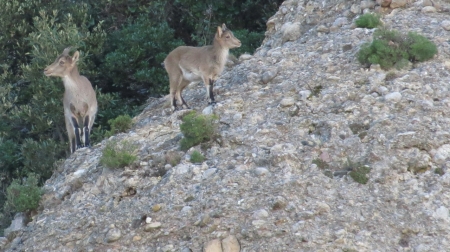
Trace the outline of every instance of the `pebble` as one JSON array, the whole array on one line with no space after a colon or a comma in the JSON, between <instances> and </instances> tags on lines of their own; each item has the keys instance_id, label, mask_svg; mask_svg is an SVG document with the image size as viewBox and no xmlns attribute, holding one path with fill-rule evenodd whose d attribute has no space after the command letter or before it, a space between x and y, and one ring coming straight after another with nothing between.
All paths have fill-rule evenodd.
<instances>
[{"instance_id":1,"label":"pebble","mask_svg":"<svg viewBox=\"0 0 450 252\"><path fill-rule=\"evenodd\" d=\"M283 107L289 107L295 104L295 99L290 97L289 98L285 98L281 100L280 105Z\"/></svg>"},{"instance_id":2,"label":"pebble","mask_svg":"<svg viewBox=\"0 0 450 252\"><path fill-rule=\"evenodd\" d=\"M115 228L108 230L108 232L106 234L106 242L110 243L113 242L114 242L120 239L122 235L120 229Z\"/></svg>"},{"instance_id":3,"label":"pebble","mask_svg":"<svg viewBox=\"0 0 450 252\"><path fill-rule=\"evenodd\" d=\"M149 232L149 231L153 231L153 230L161 228L162 225L161 222L154 222L152 223L146 224L144 227L144 231Z\"/></svg>"},{"instance_id":4,"label":"pebble","mask_svg":"<svg viewBox=\"0 0 450 252\"><path fill-rule=\"evenodd\" d=\"M423 7L421 11L424 13L433 13L437 12L436 8L432 6L425 6L427 7Z\"/></svg>"},{"instance_id":5,"label":"pebble","mask_svg":"<svg viewBox=\"0 0 450 252\"><path fill-rule=\"evenodd\" d=\"M222 247L222 245L220 239L215 239L207 242L204 247L204 252L223 252Z\"/></svg>"},{"instance_id":6,"label":"pebble","mask_svg":"<svg viewBox=\"0 0 450 252\"><path fill-rule=\"evenodd\" d=\"M240 250L240 245L238 239L233 235L231 235L222 240L222 246L223 252L239 252Z\"/></svg>"},{"instance_id":7,"label":"pebble","mask_svg":"<svg viewBox=\"0 0 450 252\"><path fill-rule=\"evenodd\" d=\"M441 22L441 27L447 31L450 31L450 20L445 20Z\"/></svg>"},{"instance_id":8,"label":"pebble","mask_svg":"<svg viewBox=\"0 0 450 252\"><path fill-rule=\"evenodd\" d=\"M402 96L400 92L394 92L390 93L386 95L385 96L386 101L395 102L399 102L401 100Z\"/></svg>"},{"instance_id":9,"label":"pebble","mask_svg":"<svg viewBox=\"0 0 450 252\"><path fill-rule=\"evenodd\" d=\"M264 176L268 174L269 172L270 171L266 168L262 167L259 167L255 168L255 174L258 176Z\"/></svg>"}]
</instances>

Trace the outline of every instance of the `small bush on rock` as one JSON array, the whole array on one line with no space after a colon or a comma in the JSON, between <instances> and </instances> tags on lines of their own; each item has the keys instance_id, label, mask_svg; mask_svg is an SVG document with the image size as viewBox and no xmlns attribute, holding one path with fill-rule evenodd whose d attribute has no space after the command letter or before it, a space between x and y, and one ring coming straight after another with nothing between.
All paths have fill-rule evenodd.
<instances>
[{"instance_id":1,"label":"small bush on rock","mask_svg":"<svg viewBox=\"0 0 450 252\"><path fill-rule=\"evenodd\" d=\"M42 189L38 187L38 182L39 178L34 173L30 173L28 177L21 183L18 179L13 180L13 181L7 189L7 203L11 208L12 211L17 212L23 212L36 209L38 207L39 203L42 193Z\"/></svg>"},{"instance_id":2,"label":"small bush on rock","mask_svg":"<svg viewBox=\"0 0 450 252\"><path fill-rule=\"evenodd\" d=\"M199 151L195 150L196 151L193 151L190 157L190 161L193 163L200 163L204 161L205 159L205 158Z\"/></svg>"},{"instance_id":3,"label":"small bush on rock","mask_svg":"<svg viewBox=\"0 0 450 252\"><path fill-rule=\"evenodd\" d=\"M434 57L434 56L437 52L437 47L434 43L423 36L414 32L409 32L408 35L407 39L409 47L409 60L414 62L415 61L419 61L419 62L428 60Z\"/></svg>"},{"instance_id":4,"label":"small bush on rock","mask_svg":"<svg viewBox=\"0 0 450 252\"><path fill-rule=\"evenodd\" d=\"M128 141L122 141L120 144L116 141L109 141L106 145L102 152L102 156L100 160L100 164L104 165L110 168L122 168L131 164L137 160L137 156L133 154L137 148L137 146Z\"/></svg>"},{"instance_id":5,"label":"small bush on rock","mask_svg":"<svg viewBox=\"0 0 450 252\"><path fill-rule=\"evenodd\" d=\"M381 24L380 17L379 15L368 13L362 15L358 18L355 21L356 26L360 28L374 28L380 25Z\"/></svg>"},{"instance_id":6,"label":"small bush on rock","mask_svg":"<svg viewBox=\"0 0 450 252\"><path fill-rule=\"evenodd\" d=\"M400 69L408 65L409 61L414 62L421 62L432 58L437 52L437 48L434 43L423 36L413 32L411 32L405 35L395 30L379 29L374 32L372 43L366 43L362 45L357 55L358 61L362 64L368 66L372 64L379 64L381 68L386 70L393 67Z\"/></svg>"},{"instance_id":7,"label":"small bush on rock","mask_svg":"<svg viewBox=\"0 0 450 252\"><path fill-rule=\"evenodd\" d=\"M200 144L200 143L212 140L215 136L217 131L217 116L213 115L207 115L199 114L193 111L188 114L182 118L183 123L180 125L180 129L184 136L184 137L180 142L180 148L183 150L187 150L193 146Z\"/></svg>"},{"instance_id":8,"label":"small bush on rock","mask_svg":"<svg viewBox=\"0 0 450 252\"><path fill-rule=\"evenodd\" d=\"M351 176L354 181L361 184L365 184L367 183L369 179L366 175L370 172L370 168L367 166L360 166L351 171L349 175Z\"/></svg>"},{"instance_id":9,"label":"small bush on rock","mask_svg":"<svg viewBox=\"0 0 450 252\"><path fill-rule=\"evenodd\" d=\"M111 130L105 134L107 135L105 136L109 137L115 134L125 132L131 128L132 122L132 118L128 115L121 115L113 119L108 120L108 123L110 124Z\"/></svg>"}]
</instances>

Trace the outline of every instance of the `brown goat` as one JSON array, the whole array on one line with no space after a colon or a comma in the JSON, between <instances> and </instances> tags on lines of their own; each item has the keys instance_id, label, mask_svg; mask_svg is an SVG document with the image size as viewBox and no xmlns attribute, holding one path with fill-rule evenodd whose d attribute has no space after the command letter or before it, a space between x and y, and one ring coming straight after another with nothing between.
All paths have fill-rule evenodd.
<instances>
[{"instance_id":1,"label":"brown goat","mask_svg":"<svg viewBox=\"0 0 450 252\"><path fill-rule=\"evenodd\" d=\"M71 153L75 152L75 150L84 147L90 147L90 142L89 137L95 118L97 111L97 103L96 94L91 84L87 78L80 75L76 64L79 59L79 53L77 50L72 57L69 55L70 47L65 49L61 55L57 57L53 63L45 68L44 73L47 76L61 77L63 81L65 89L63 100L63 104L66 128L68 133Z\"/></svg>"},{"instance_id":2,"label":"brown goat","mask_svg":"<svg viewBox=\"0 0 450 252\"><path fill-rule=\"evenodd\" d=\"M241 46L241 41L236 38L230 30L223 23L222 27L218 27L214 38L213 45L199 47L181 46L171 51L164 61L164 66L169 76L170 86L170 96L173 110L177 110L176 99L180 102L183 108L189 108L181 94L184 88L191 83L196 83L203 81L206 87L206 92L209 99L209 104L215 104L213 92L213 85L223 70L229 54L229 49L235 48Z\"/></svg>"}]
</instances>

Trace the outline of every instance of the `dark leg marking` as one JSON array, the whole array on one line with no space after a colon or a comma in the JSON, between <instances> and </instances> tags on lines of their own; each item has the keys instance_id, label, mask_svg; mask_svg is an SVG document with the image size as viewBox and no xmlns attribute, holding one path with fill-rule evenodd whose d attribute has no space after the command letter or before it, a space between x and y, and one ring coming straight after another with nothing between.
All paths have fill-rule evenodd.
<instances>
[{"instance_id":1,"label":"dark leg marking","mask_svg":"<svg viewBox=\"0 0 450 252\"><path fill-rule=\"evenodd\" d=\"M214 81L211 79L209 79L209 82L208 89L210 101L209 104L212 105L216 104L214 97L213 91L213 87Z\"/></svg>"},{"instance_id":2,"label":"dark leg marking","mask_svg":"<svg viewBox=\"0 0 450 252\"><path fill-rule=\"evenodd\" d=\"M71 139L71 153L74 153L76 149L76 144L75 139Z\"/></svg>"},{"instance_id":3,"label":"dark leg marking","mask_svg":"<svg viewBox=\"0 0 450 252\"><path fill-rule=\"evenodd\" d=\"M189 109L189 107L181 95L180 93L181 103L182 101L182 107L186 109Z\"/></svg>"},{"instance_id":4,"label":"dark leg marking","mask_svg":"<svg viewBox=\"0 0 450 252\"><path fill-rule=\"evenodd\" d=\"M90 147L90 138L88 137L90 137L89 133L90 135L89 124L89 116L86 116L84 122L84 131L85 143L85 147Z\"/></svg>"},{"instance_id":5,"label":"dark leg marking","mask_svg":"<svg viewBox=\"0 0 450 252\"><path fill-rule=\"evenodd\" d=\"M75 133L76 149L82 148L83 146L80 140L80 129L76 118L72 117L72 121L74 128Z\"/></svg>"},{"instance_id":6,"label":"dark leg marking","mask_svg":"<svg viewBox=\"0 0 450 252\"><path fill-rule=\"evenodd\" d=\"M176 95L172 95L172 107L174 111L177 110L176 99Z\"/></svg>"}]
</instances>

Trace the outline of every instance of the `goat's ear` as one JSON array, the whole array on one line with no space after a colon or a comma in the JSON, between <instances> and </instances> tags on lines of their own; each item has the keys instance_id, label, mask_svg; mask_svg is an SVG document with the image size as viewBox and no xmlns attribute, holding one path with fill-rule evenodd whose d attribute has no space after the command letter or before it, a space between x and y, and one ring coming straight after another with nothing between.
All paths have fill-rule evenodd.
<instances>
[{"instance_id":1,"label":"goat's ear","mask_svg":"<svg viewBox=\"0 0 450 252\"><path fill-rule=\"evenodd\" d=\"M76 51L72 57L72 64L76 63L79 59L79 51Z\"/></svg>"},{"instance_id":2,"label":"goat's ear","mask_svg":"<svg viewBox=\"0 0 450 252\"><path fill-rule=\"evenodd\" d=\"M222 30L225 31L227 30L227 28L225 24L223 22L222 26Z\"/></svg>"},{"instance_id":3,"label":"goat's ear","mask_svg":"<svg viewBox=\"0 0 450 252\"><path fill-rule=\"evenodd\" d=\"M222 32L223 34L222 28L219 26L218 25L217 32L218 37L222 37Z\"/></svg>"},{"instance_id":4,"label":"goat's ear","mask_svg":"<svg viewBox=\"0 0 450 252\"><path fill-rule=\"evenodd\" d=\"M62 55L69 56L69 53L71 49L70 45L69 47L65 48L63 51Z\"/></svg>"}]
</instances>

